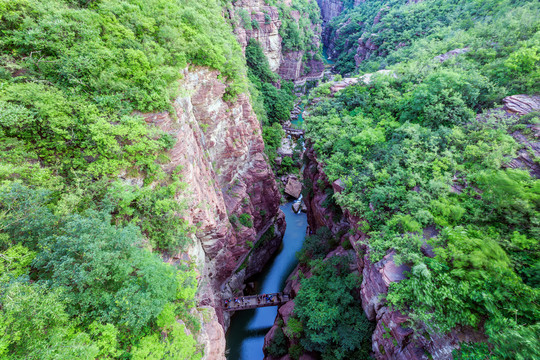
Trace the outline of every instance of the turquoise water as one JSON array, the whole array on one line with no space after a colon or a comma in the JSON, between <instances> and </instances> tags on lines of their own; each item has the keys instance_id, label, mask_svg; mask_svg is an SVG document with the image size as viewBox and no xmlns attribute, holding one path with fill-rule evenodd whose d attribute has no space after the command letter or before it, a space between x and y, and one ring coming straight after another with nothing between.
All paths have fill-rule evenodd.
<instances>
[{"instance_id":1,"label":"turquoise water","mask_svg":"<svg viewBox=\"0 0 540 360\"><path fill-rule=\"evenodd\" d=\"M251 280L256 282L257 293L266 293L279 292L283 290L287 278L297 265L296 252L300 250L305 237L307 225L307 215L303 213L295 214L292 210L292 202L280 207L285 215L287 226L283 240L283 246L276 256L261 273ZM277 307L268 307L251 310L238 311L233 317L226 337L228 354L226 359L233 360L262 360L264 356L263 351L264 337L273 324L277 313Z\"/></svg>"},{"instance_id":2,"label":"turquoise water","mask_svg":"<svg viewBox=\"0 0 540 360\"><path fill-rule=\"evenodd\" d=\"M299 113L297 119L292 121L291 120L291 124L296 125L294 126L301 127L302 125L304 120L303 117L303 112L305 105L303 104L301 104L300 107L302 111L302 112Z\"/></svg>"},{"instance_id":3,"label":"turquoise water","mask_svg":"<svg viewBox=\"0 0 540 360\"><path fill-rule=\"evenodd\" d=\"M328 64L332 64L331 65L335 63L333 60L328 59L328 57L327 50L325 46L323 46L322 55L323 53L323 59L324 63Z\"/></svg>"}]
</instances>

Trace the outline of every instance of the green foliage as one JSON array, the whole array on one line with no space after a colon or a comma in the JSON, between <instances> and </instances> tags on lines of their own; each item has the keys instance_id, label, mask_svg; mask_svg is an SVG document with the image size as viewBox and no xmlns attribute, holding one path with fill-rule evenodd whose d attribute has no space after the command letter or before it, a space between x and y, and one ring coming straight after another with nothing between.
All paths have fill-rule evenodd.
<instances>
[{"instance_id":1,"label":"green foliage","mask_svg":"<svg viewBox=\"0 0 540 360\"><path fill-rule=\"evenodd\" d=\"M196 288L194 273L185 269L181 271L166 263L143 247L141 233L135 225L119 226L111 225L111 214L89 210L82 214L69 214L56 215L53 211L54 200L47 191L34 190L15 183L0 186L0 231L4 239L1 266L3 270L0 280L0 329L3 333L0 353L31 358L78 358L117 357L128 352L128 345L137 345L137 349L145 348L145 342L141 339L168 327L162 319L164 311L168 310L168 319L175 325L178 314L184 316L185 309L192 306ZM191 335L186 335L183 329L170 330L176 334L168 338L167 344L175 352L186 343L191 345L182 350L186 354L196 355L195 341Z\"/></svg>"},{"instance_id":2,"label":"green foliage","mask_svg":"<svg viewBox=\"0 0 540 360\"><path fill-rule=\"evenodd\" d=\"M316 351L321 353L323 359L360 359L369 357L373 326L365 317L358 300L353 296L354 290L361 284L358 275L349 271L349 258L336 256L325 261L315 260L311 263L313 275L301 281L301 288L295 299L295 313L302 324L303 334L300 340L302 347L308 351Z\"/></svg>"},{"instance_id":3,"label":"green foliage","mask_svg":"<svg viewBox=\"0 0 540 360\"><path fill-rule=\"evenodd\" d=\"M452 351L453 358L456 360L474 360L481 359L486 360L491 359L490 352L488 344L484 343L462 343L460 349Z\"/></svg>"},{"instance_id":4,"label":"green foliage","mask_svg":"<svg viewBox=\"0 0 540 360\"><path fill-rule=\"evenodd\" d=\"M490 343L462 347L461 358L533 358L538 356L538 265L540 257L539 182L525 170L503 169L521 147L510 135L517 123L526 131L535 114L519 119L512 119L490 109L505 96L520 93L538 93L538 18L530 15L538 11L538 4L531 1L425 1L420 4L407 4L397 0L385 2L390 8L381 12L380 23L371 25L383 2L367 2L343 14L331 24L331 31L341 31L336 47L343 53L336 66L343 73L354 71L354 59L348 57L346 42L353 44L363 34L379 47L369 59L360 65L360 70L373 71L394 63L395 77L374 74L370 85L356 84L329 97L329 83L313 91L312 98L322 97L305 120L306 132L330 181L341 179L346 189L334 196L337 204L363 218L370 258L375 263L393 249L395 262L407 264L412 269L405 280L391 284L386 300L388 304L409 314L414 324L421 323L428 332L443 333L459 326L470 326L485 332ZM441 62L433 57L451 50L467 47L468 52ZM425 256L425 241L433 248L434 258Z\"/></svg>"},{"instance_id":5,"label":"green foliage","mask_svg":"<svg viewBox=\"0 0 540 360\"><path fill-rule=\"evenodd\" d=\"M306 237L302 246L302 249L298 252L297 256L301 264L307 264L312 260L319 259L323 259L330 250L337 245L337 240L330 230L326 227L321 227L317 229L315 234Z\"/></svg>"},{"instance_id":6,"label":"green foliage","mask_svg":"<svg viewBox=\"0 0 540 360\"><path fill-rule=\"evenodd\" d=\"M246 49L246 60L249 67L248 72L249 79L256 86L258 96L262 97L264 106L264 110L268 124L263 123L263 125L270 125L284 121L288 119L293 106L293 102L295 98L293 94L293 86L289 83L284 83L280 89L276 88L272 83L277 82L279 77L271 71L267 60L258 42L251 38Z\"/></svg>"},{"instance_id":7,"label":"green foliage","mask_svg":"<svg viewBox=\"0 0 540 360\"><path fill-rule=\"evenodd\" d=\"M92 339L90 335L77 329L77 322L69 317L65 310L66 305L63 301L62 292L59 288L48 292L45 286L23 282L14 282L3 286L0 298L2 306L0 317L0 330L2 334L0 342L0 354L2 358L15 359L21 358L40 359L67 359L74 358L90 360L96 358L100 352L99 345Z\"/></svg>"},{"instance_id":8,"label":"green foliage","mask_svg":"<svg viewBox=\"0 0 540 360\"><path fill-rule=\"evenodd\" d=\"M118 221L122 220L126 223L130 222L139 225L144 234L151 240L153 246L165 250L174 251L179 248L185 248L190 242L189 235L192 230L184 220L179 215L188 208L185 202L177 199L176 195L184 190L186 185L182 183L177 175L173 174L167 182L156 184L153 188L149 187L137 188L118 182L113 183L107 190L105 203L115 207L113 211Z\"/></svg>"},{"instance_id":9,"label":"green foliage","mask_svg":"<svg viewBox=\"0 0 540 360\"><path fill-rule=\"evenodd\" d=\"M300 321L295 317L290 317L288 321L286 326L285 331L288 337L293 338L298 338L302 335L303 331L303 326L301 321Z\"/></svg>"},{"instance_id":10,"label":"green foliage","mask_svg":"<svg viewBox=\"0 0 540 360\"><path fill-rule=\"evenodd\" d=\"M284 82L279 90L272 84L279 81L279 77L271 71L268 61L262 50L260 44L251 38L246 48L246 59L248 66L248 76L251 84L250 91L255 110L259 120L262 124L263 132L263 139L265 143L265 151L272 165L278 155L277 150L281 143L281 139L285 135L279 123L287 120L294 105L293 85L289 82Z\"/></svg>"},{"instance_id":11,"label":"green foliage","mask_svg":"<svg viewBox=\"0 0 540 360\"><path fill-rule=\"evenodd\" d=\"M238 15L240 18L242 28L243 27L247 30L252 30L252 22L251 17L247 10L240 8L238 11Z\"/></svg>"},{"instance_id":12,"label":"green foliage","mask_svg":"<svg viewBox=\"0 0 540 360\"><path fill-rule=\"evenodd\" d=\"M357 69L354 57L359 39L370 43L370 47L375 48L367 59L360 64L360 71L374 71L405 60L419 59L428 60L454 49L469 47L471 51L466 57L475 58L483 68L481 73L491 75L501 84L507 84L519 92L531 92L538 80L538 67L533 64L537 62L538 44L530 43L528 39L537 32L538 20L533 14L538 13L538 3L533 1L512 1L508 0L470 1L458 0L454 1L430 0L414 3L403 0L379 0L366 3L344 12L332 20L328 28L331 36L339 32L334 45L335 53L338 57L335 67L342 73L351 73ZM496 35L500 41L490 41ZM377 16L380 21L374 21Z\"/></svg>"},{"instance_id":13,"label":"green foliage","mask_svg":"<svg viewBox=\"0 0 540 360\"><path fill-rule=\"evenodd\" d=\"M12 280L28 274L29 267L36 254L20 244L17 244L6 249L6 251L0 253L0 283L6 283Z\"/></svg>"},{"instance_id":14,"label":"green foliage","mask_svg":"<svg viewBox=\"0 0 540 360\"><path fill-rule=\"evenodd\" d=\"M292 172L294 165L295 165L292 158L288 156L284 156L282 159L282 160L278 173L278 175L284 175Z\"/></svg>"},{"instance_id":15,"label":"green foliage","mask_svg":"<svg viewBox=\"0 0 540 360\"><path fill-rule=\"evenodd\" d=\"M173 268L165 264L158 258L132 244L140 240L140 235L134 227L118 228L109 225L110 218L102 218L96 213L86 217L76 216L66 220L63 226L62 235L44 239L39 243L44 250L37 255L33 266L40 271L39 279L53 287L62 287L70 290L66 295L66 301L72 304L68 312L73 316L78 316L83 321L97 320L102 323L115 323L137 336L144 326L156 318L166 303L174 298L177 286Z\"/></svg>"},{"instance_id":16,"label":"green foliage","mask_svg":"<svg viewBox=\"0 0 540 360\"><path fill-rule=\"evenodd\" d=\"M269 354L274 357L281 357L287 354L287 339L281 327L278 327L276 331L274 332L274 336L268 347L266 348Z\"/></svg>"},{"instance_id":17,"label":"green foliage","mask_svg":"<svg viewBox=\"0 0 540 360\"><path fill-rule=\"evenodd\" d=\"M292 359L297 360L304 354L304 350L302 346L299 344L295 344L290 347L288 352Z\"/></svg>"},{"instance_id":18,"label":"green foliage","mask_svg":"<svg viewBox=\"0 0 540 360\"><path fill-rule=\"evenodd\" d=\"M313 45L313 40L314 34L311 26L321 23L320 12L317 2L305 0L292 0L289 5L283 3L279 3L280 19L282 22L279 32L282 39L282 46L285 51L319 51ZM296 11L301 15L297 21L291 11Z\"/></svg>"},{"instance_id":19,"label":"green foliage","mask_svg":"<svg viewBox=\"0 0 540 360\"><path fill-rule=\"evenodd\" d=\"M229 27L221 16L221 8L218 2L211 0L201 2L153 0L142 3L129 0L111 0L98 2L88 7L68 4L59 0L32 2L17 0L2 8L1 17L7 19L0 28L4 35L0 43L1 52L10 54L1 65L9 71L14 60L27 78L41 79L95 102L102 108L149 111L167 108L171 97L175 92L174 85L179 76L179 70L190 62L219 69L223 76L235 82L231 89L231 95L237 93L242 87L242 60L239 54L239 47Z\"/></svg>"},{"instance_id":20,"label":"green foliage","mask_svg":"<svg viewBox=\"0 0 540 360\"><path fill-rule=\"evenodd\" d=\"M253 222L252 217L250 214L247 213L241 214L238 218L239 223L246 227L251 228L253 227Z\"/></svg>"}]
</instances>

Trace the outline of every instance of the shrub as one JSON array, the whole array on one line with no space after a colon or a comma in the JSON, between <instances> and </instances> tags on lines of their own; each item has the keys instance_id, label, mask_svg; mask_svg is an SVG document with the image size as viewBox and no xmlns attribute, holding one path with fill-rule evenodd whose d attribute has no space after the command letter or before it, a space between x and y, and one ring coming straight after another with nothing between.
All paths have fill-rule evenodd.
<instances>
[{"instance_id":1,"label":"shrub","mask_svg":"<svg viewBox=\"0 0 540 360\"><path fill-rule=\"evenodd\" d=\"M250 228L254 227L253 226L252 216L250 214L244 213L245 214L241 214L238 218L239 223L246 227Z\"/></svg>"}]
</instances>

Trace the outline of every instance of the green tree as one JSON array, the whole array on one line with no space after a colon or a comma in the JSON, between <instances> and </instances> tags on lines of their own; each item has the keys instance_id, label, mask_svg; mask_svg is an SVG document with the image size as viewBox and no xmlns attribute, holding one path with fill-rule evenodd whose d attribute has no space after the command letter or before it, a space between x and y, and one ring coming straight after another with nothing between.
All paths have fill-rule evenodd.
<instances>
[{"instance_id":1,"label":"green tree","mask_svg":"<svg viewBox=\"0 0 540 360\"><path fill-rule=\"evenodd\" d=\"M324 359L348 359L353 358L360 359L369 357L371 337L373 326L365 317L358 300L353 295L354 290L361 284L358 275L349 272L349 263L350 259L346 256L335 256L324 261L315 261L311 262L312 270L312 277L301 280L301 288L295 299L295 314L302 323L304 334L299 342L307 351L319 351Z\"/></svg>"}]
</instances>

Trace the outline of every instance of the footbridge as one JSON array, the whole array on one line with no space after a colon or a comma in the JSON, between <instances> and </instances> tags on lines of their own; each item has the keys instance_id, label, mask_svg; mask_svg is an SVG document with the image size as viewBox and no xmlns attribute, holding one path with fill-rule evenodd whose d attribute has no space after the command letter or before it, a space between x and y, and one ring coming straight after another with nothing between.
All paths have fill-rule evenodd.
<instances>
[{"instance_id":1,"label":"footbridge","mask_svg":"<svg viewBox=\"0 0 540 360\"><path fill-rule=\"evenodd\" d=\"M297 138L301 136L304 136L305 131L301 129L294 128L285 126L282 126L283 129L287 135L291 135L293 137Z\"/></svg>"},{"instance_id":2,"label":"footbridge","mask_svg":"<svg viewBox=\"0 0 540 360\"><path fill-rule=\"evenodd\" d=\"M263 294L257 295L229 298L231 299L222 299L222 306L225 311L235 311L242 310L253 309L261 307L276 306L282 305L290 300L290 295L281 292L279 293Z\"/></svg>"}]
</instances>

